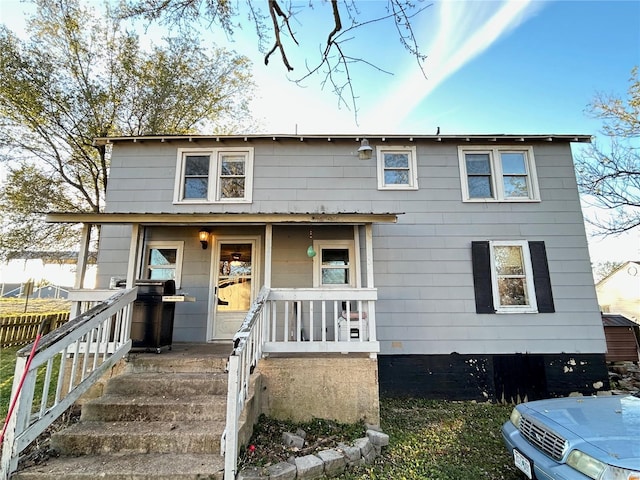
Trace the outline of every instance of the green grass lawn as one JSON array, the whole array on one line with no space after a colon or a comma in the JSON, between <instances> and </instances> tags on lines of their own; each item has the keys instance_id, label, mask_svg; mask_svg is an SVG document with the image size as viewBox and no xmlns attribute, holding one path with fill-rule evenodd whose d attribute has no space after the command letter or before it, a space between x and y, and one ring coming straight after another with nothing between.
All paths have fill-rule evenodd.
<instances>
[{"instance_id":1,"label":"green grass lawn","mask_svg":"<svg viewBox=\"0 0 640 480\"><path fill-rule=\"evenodd\" d=\"M15 367L15 353L22 347L8 347L0 349L0 416L3 422L8 411Z\"/></svg>"},{"instance_id":2,"label":"green grass lawn","mask_svg":"<svg viewBox=\"0 0 640 480\"><path fill-rule=\"evenodd\" d=\"M513 460L504 447L499 428L509 417L512 407L487 403L437 401L412 398L404 399L383 399L381 401L381 429L390 436L390 445L385 448L375 464L350 471L337 478L344 480L520 480L522 476L513 465ZM301 453L283 447L281 437L284 431L295 431L300 426L307 434L307 444L318 445L318 449L330 448L339 440L348 443L364 435L364 425L342 425L321 420L298 425L275 421L262 415L250 443L254 447L251 452L242 452L240 465L264 466L286 460L290 455L314 453L305 447Z\"/></svg>"},{"instance_id":3,"label":"green grass lawn","mask_svg":"<svg viewBox=\"0 0 640 480\"><path fill-rule=\"evenodd\" d=\"M0 416L4 423L9 408L15 370L16 357L16 353L22 346L2 348L0 352ZM46 370L46 364L37 369L36 386L33 405L39 407L42 395L42 391ZM52 378L54 383L58 376L60 360L59 354L53 362L51 379ZM55 383L49 387L51 388L48 394L48 406L52 405L55 393Z\"/></svg>"},{"instance_id":4,"label":"green grass lawn","mask_svg":"<svg viewBox=\"0 0 640 480\"><path fill-rule=\"evenodd\" d=\"M8 412L15 368L16 352L26 345L0 348L0 416L3 422ZM29 299L27 307L27 313L39 313L58 312L69 311L70 301L63 299ZM2 298L0 301L0 315L18 315L24 312L25 298ZM34 404L39 405L46 368L44 366L38 369L35 399ZM53 379L57 379L59 368L59 355L53 365L52 376ZM50 391L48 397L51 405L54 396L54 392ZM55 391L55 385L49 388Z\"/></svg>"}]
</instances>

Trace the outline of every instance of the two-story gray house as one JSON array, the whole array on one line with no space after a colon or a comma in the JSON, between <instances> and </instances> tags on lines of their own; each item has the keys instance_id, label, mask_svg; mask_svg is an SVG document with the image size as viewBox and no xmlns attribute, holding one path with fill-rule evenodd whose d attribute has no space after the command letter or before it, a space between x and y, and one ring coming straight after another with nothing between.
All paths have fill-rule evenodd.
<instances>
[{"instance_id":1,"label":"two-story gray house","mask_svg":"<svg viewBox=\"0 0 640 480\"><path fill-rule=\"evenodd\" d=\"M510 400L592 392L608 388L604 334L593 282L571 151L571 142L590 142L585 135L354 136L251 135L247 136L170 136L103 138L96 142L113 146L105 213L91 215L49 214L49 221L70 221L101 225L98 271L98 286L107 288L119 279L172 279L185 301L176 303L173 342L230 342L263 286L271 289L272 305L265 350L270 356L292 353L317 360L345 353L363 355L375 364L374 379L383 395L413 394L438 398ZM343 382L352 382L348 368L337 373Z\"/></svg>"}]
</instances>

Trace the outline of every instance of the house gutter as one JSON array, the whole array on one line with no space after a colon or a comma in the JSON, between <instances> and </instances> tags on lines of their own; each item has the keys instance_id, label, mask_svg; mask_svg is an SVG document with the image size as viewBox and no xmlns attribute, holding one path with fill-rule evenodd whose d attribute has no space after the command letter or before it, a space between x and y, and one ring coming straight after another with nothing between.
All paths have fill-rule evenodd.
<instances>
[{"instance_id":1,"label":"house gutter","mask_svg":"<svg viewBox=\"0 0 640 480\"><path fill-rule=\"evenodd\" d=\"M264 135L157 135L110 137L101 137L94 139L94 145L99 146L125 142L137 143L154 142L189 142L196 143L200 141L223 143L227 141L241 141L248 142L253 140L278 142L285 141L296 141L303 142L313 140L328 142L339 141L349 141L359 142L363 139L384 143L402 141L414 142L418 140L435 142L476 143L485 143L502 142L506 143L531 142L587 143L591 143L593 136L582 134L536 134L532 135L500 134L446 135L388 135L374 134L352 135Z\"/></svg>"}]
</instances>

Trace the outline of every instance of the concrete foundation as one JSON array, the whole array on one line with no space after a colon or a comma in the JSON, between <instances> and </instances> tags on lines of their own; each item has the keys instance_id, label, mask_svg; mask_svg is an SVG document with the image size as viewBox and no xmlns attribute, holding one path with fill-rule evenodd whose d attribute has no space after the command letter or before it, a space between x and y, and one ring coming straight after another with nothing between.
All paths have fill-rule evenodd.
<instances>
[{"instance_id":1,"label":"concrete foundation","mask_svg":"<svg viewBox=\"0 0 640 480\"><path fill-rule=\"evenodd\" d=\"M258 369L262 376L263 389L261 393L262 411L272 418L297 422L309 421L314 418L330 419L343 423L354 423L360 420L373 424L379 424L380 416L377 360L365 355L348 354L350 355L321 356L269 357L261 360L258 365Z\"/></svg>"}]
</instances>

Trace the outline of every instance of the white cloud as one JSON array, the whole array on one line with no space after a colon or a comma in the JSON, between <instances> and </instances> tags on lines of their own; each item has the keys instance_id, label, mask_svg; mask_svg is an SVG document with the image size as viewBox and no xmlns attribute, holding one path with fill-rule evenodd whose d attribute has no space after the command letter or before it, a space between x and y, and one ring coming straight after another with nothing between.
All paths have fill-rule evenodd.
<instances>
[{"instance_id":1,"label":"white cloud","mask_svg":"<svg viewBox=\"0 0 640 480\"><path fill-rule=\"evenodd\" d=\"M423 29L429 33L434 27L437 32L428 39L423 39L424 49L429 55L424 67L428 74L427 81L415 66L407 70L405 76L387 96L374 107L380 118L394 119L394 123L386 128L396 129L404 118L410 114L413 109L451 75L483 52L535 13L543 6L543 2L528 0L510 0L505 2L457 1L444 1L436 3L437 13L437 21Z\"/></svg>"}]
</instances>

